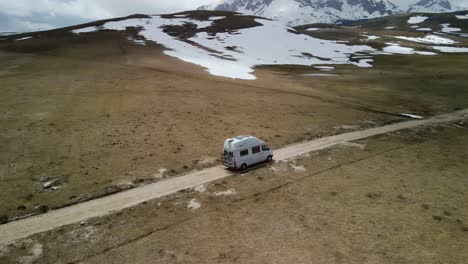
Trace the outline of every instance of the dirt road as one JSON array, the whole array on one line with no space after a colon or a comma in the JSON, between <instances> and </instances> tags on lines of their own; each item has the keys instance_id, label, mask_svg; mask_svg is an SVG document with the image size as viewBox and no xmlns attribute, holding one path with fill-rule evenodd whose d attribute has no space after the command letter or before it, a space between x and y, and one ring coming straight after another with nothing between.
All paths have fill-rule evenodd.
<instances>
[{"instance_id":1,"label":"dirt road","mask_svg":"<svg viewBox=\"0 0 468 264\"><path fill-rule=\"evenodd\" d=\"M190 188L232 175L232 173L226 170L221 166L216 166L207 169L136 188L98 199L52 211L44 214L2 225L0 225L0 244L7 244L19 239L56 228L65 225L79 222L90 218L102 216L126 208L136 205L145 201L169 195L181 190ZM275 159L278 161L293 158L309 152L326 148L346 142L419 126L450 122L468 118L468 109L442 115L423 120L409 121L366 130L347 133L291 145L275 151Z\"/></svg>"}]
</instances>

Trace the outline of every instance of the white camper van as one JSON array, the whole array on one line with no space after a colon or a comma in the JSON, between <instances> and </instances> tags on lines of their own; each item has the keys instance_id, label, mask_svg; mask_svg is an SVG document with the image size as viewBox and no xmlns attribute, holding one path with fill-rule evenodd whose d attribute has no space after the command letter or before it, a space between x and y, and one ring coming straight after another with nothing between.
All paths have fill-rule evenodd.
<instances>
[{"instance_id":1,"label":"white camper van","mask_svg":"<svg viewBox=\"0 0 468 264\"><path fill-rule=\"evenodd\" d=\"M255 137L251 136L238 136L236 137L227 139L224 143L224 149L222 155L222 160L224 165L230 168L244 170L249 166L257 163L266 161L269 162L272 160L273 156L272 150L261 140Z\"/></svg>"}]
</instances>

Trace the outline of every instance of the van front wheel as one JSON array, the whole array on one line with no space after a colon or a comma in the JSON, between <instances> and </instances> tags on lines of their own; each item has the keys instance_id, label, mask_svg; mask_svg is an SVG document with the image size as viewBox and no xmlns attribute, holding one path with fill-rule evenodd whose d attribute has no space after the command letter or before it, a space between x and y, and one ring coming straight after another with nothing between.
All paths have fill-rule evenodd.
<instances>
[{"instance_id":1,"label":"van front wheel","mask_svg":"<svg viewBox=\"0 0 468 264\"><path fill-rule=\"evenodd\" d=\"M245 163L241 165L240 170L243 171L247 168L247 166Z\"/></svg>"},{"instance_id":2,"label":"van front wheel","mask_svg":"<svg viewBox=\"0 0 468 264\"><path fill-rule=\"evenodd\" d=\"M271 155L267 157L266 162L271 162L272 160L272 156Z\"/></svg>"}]
</instances>

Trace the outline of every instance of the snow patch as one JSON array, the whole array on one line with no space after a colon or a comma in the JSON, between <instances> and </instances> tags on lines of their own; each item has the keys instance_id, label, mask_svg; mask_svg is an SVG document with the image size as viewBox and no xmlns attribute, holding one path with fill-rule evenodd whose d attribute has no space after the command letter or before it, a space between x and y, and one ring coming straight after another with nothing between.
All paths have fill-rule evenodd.
<instances>
[{"instance_id":1,"label":"snow patch","mask_svg":"<svg viewBox=\"0 0 468 264\"><path fill-rule=\"evenodd\" d=\"M418 28L415 30L420 31L432 31L432 29L430 28Z\"/></svg>"},{"instance_id":2,"label":"snow patch","mask_svg":"<svg viewBox=\"0 0 468 264\"><path fill-rule=\"evenodd\" d=\"M426 20L427 19L429 18L425 16L421 16L417 15L419 16L413 16L408 19L407 23L412 24L417 24L422 22Z\"/></svg>"},{"instance_id":3,"label":"snow patch","mask_svg":"<svg viewBox=\"0 0 468 264\"><path fill-rule=\"evenodd\" d=\"M423 119L424 117L416 115L405 113L400 113L399 115L406 117L412 118L415 119Z\"/></svg>"},{"instance_id":4,"label":"snow patch","mask_svg":"<svg viewBox=\"0 0 468 264\"><path fill-rule=\"evenodd\" d=\"M307 31L314 31L319 30L319 28L308 28Z\"/></svg>"},{"instance_id":5,"label":"snow patch","mask_svg":"<svg viewBox=\"0 0 468 264\"><path fill-rule=\"evenodd\" d=\"M460 28L450 27L450 24L446 23L445 24L441 24L442 28L442 32L447 33L458 32L462 30Z\"/></svg>"},{"instance_id":6,"label":"snow patch","mask_svg":"<svg viewBox=\"0 0 468 264\"><path fill-rule=\"evenodd\" d=\"M211 17L208 19L212 21L219 20L226 18L226 16L213 16L215 17Z\"/></svg>"},{"instance_id":7,"label":"snow patch","mask_svg":"<svg viewBox=\"0 0 468 264\"><path fill-rule=\"evenodd\" d=\"M390 29L394 29L397 27L395 26L387 26L389 27L385 27L385 29L390 30Z\"/></svg>"},{"instance_id":8,"label":"snow patch","mask_svg":"<svg viewBox=\"0 0 468 264\"><path fill-rule=\"evenodd\" d=\"M399 44L391 43L386 43L388 46L383 49L384 52L392 54L404 54L408 55L412 54L425 55L436 55L436 53L429 52L425 51L416 51L412 48L404 47L397 45Z\"/></svg>"},{"instance_id":9,"label":"snow patch","mask_svg":"<svg viewBox=\"0 0 468 264\"><path fill-rule=\"evenodd\" d=\"M402 47L398 45L391 45L386 47L382 50L385 52L397 54L412 54L414 53L414 49L406 47Z\"/></svg>"},{"instance_id":10,"label":"snow patch","mask_svg":"<svg viewBox=\"0 0 468 264\"><path fill-rule=\"evenodd\" d=\"M428 35L422 38L420 36L419 38L415 37L397 36L395 36L395 38L416 42L430 44L452 44L456 43L456 42L450 39L434 35Z\"/></svg>"},{"instance_id":11,"label":"snow patch","mask_svg":"<svg viewBox=\"0 0 468 264\"><path fill-rule=\"evenodd\" d=\"M73 30L70 32L77 34L85 33L94 32L98 30L98 28L94 26L90 27L87 27Z\"/></svg>"},{"instance_id":12,"label":"snow patch","mask_svg":"<svg viewBox=\"0 0 468 264\"><path fill-rule=\"evenodd\" d=\"M146 45L146 42L144 40L140 40L132 38L133 37L128 37L127 39L132 42L138 45Z\"/></svg>"},{"instance_id":13,"label":"snow patch","mask_svg":"<svg viewBox=\"0 0 468 264\"><path fill-rule=\"evenodd\" d=\"M373 62L373 59L367 58L363 59L360 59L359 61L351 63L359 67L371 67L373 66L369 63Z\"/></svg>"},{"instance_id":14,"label":"snow patch","mask_svg":"<svg viewBox=\"0 0 468 264\"><path fill-rule=\"evenodd\" d=\"M457 19L468 19L468 14L464 14L466 15L455 15Z\"/></svg>"},{"instance_id":15,"label":"snow patch","mask_svg":"<svg viewBox=\"0 0 468 264\"><path fill-rule=\"evenodd\" d=\"M315 66L313 67L321 70L332 70L336 68L332 66L331 66Z\"/></svg>"},{"instance_id":16,"label":"snow patch","mask_svg":"<svg viewBox=\"0 0 468 264\"><path fill-rule=\"evenodd\" d=\"M33 37L31 36L26 36L28 37L24 37L16 39L14 40L16 41L20 41L30 39Z\"/></svg>"},{"instance_id":17,"label":"snow patch","mask_svg":"<svg viewBox=\"0 0 468 264\"><path fill-rule=\"evenodd\" d=\"M192 210L193 210L197 209L201 207L201 203L200 203L195 199L191 199L188 204L187 207L188 208Z\"/></svg>"},{"instance_id":18,"label":"snow patch","mask_svg":"<svg viewBox=\"0 0 468 264\"><path fill-rule=\"evenodd\" d=\"M124 30L128 27L138 27L142 28L139 34L147 39L163 45L168 48L164 53L170 56L205 67L207 71L213 75L237 79L254 80L253 69L256 65L280 65L284 64L301 65L328 64L350 64L350 55L357 52L372 52L376 49L362 45L354 46L337 43L336 41L322 40L306 35L291 33L282 23L261 19L254 19L263 26L259 26L237 30L235 33L229 32L222 32L214 35L202 32L187 40L196 42L196 46L164 33L162 28L166 25L182 25L189 23L196 24L198 29L210 26L213 21L200 21L183 18L164 19L158 16L143 19L130 19L119 21L109 22L103 25L103 29Z\"/></svg>"},{"instance_id":19,"label":"snow patch","mask_svg":"<svg viewBox=\"0 0 468 264\"><path fill-rule=\"evenodd\" d=\"M432 48L445 53L464 53L468 52L468 48L466 47L459 47L441 46L431 46L431 48Z\"/></svg>"},{"instance_id":20,"label":"snow patch","mask_svg":"<svg viewBox=\"0 0 468 264\"><path fill-rule=\"evenodd\" d=\"M367 37L366 41L378 39L381 38L379 36L371 35L363 35L361 36Z\"/></svg>"}]
</instances>

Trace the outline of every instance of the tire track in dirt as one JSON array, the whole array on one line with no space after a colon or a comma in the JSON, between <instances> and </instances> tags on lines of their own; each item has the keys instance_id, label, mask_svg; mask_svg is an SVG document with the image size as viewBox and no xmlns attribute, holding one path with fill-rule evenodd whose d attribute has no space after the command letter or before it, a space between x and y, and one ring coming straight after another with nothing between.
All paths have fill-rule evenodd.
<instances>
[{"instance_id":1,"label":"tire track in dirt","mask_svg":"<svg viewBox=\"0 0 468 264\"><path fill-rule=\"evenodd\" d=\"M187 189L232 175L233 173L227 170L222 166L216 166L203 170L139 187L97 199L51 211L47 213L8 223L0 226L0 244L8 244L16 240L66 225L75 223L86 220L90 218L103 216L141 203L149 200L166 196L177 192L181 190ZM429 125L438 124L462 120L468 118L468 109L463 110L426 119L420 120L403 122L365 130L341 134L295 144L279 149L274 152L276 160L286 160L303 155L309 152L323 149L347 142L393 132L400 130L413 128L424 125Z\"/></svg>"}]
</instances>

